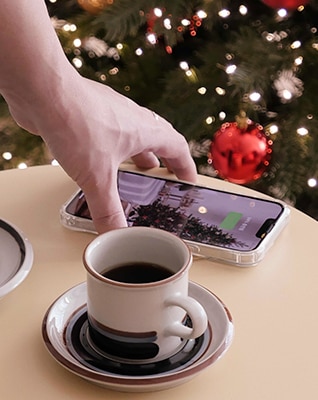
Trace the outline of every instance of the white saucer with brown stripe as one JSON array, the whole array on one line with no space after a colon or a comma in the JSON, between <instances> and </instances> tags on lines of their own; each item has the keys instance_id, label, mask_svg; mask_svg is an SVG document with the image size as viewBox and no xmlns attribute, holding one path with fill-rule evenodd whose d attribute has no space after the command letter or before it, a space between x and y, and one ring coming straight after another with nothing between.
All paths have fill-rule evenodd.
<instances>
[{"instance_id":1,"label":"white saucer with brown stripe","mask_svg":"<svg viewBox=\"0 0 318 400\"><path fill-rule=\"evenodd\" d=\"M210 290L190 281L189 288L189 295L199 301L207 312L209 323L206 331L199 339L186 341L181 351L167 360L159 361L150 365L130 364L125 363L119 364L106 356L95 353L86 337L86 283L79 284L60 296L49 308L43 320L42 329L42 335L45 343L50 353L62 366L81 377L109 389L128 392L143 392L167 389L184 383L218 360L228 350L233 338L233 324L231 314L224 304Z\"/></svg>"}]
</instances>

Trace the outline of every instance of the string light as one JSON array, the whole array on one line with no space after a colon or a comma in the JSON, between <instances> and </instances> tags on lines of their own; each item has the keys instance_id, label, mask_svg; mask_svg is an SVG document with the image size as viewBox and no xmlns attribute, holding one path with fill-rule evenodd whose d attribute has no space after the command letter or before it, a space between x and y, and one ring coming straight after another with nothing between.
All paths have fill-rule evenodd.
<instances>
[{"instance_id":1,"label":"string light","mask_svg":"<svg viewBox=\"0 0 318 400\"><path fill-rule=\"evenodd\" d=\"M280 18L284 18L286 17L288 13L287 14L287 10L282 8L283 9L279 9L277 12L277 14Z\"/></svg>"},{"instance_id":2,"label":"string light","mask_svg":"<svg viewBox=\"0 0 318 400\"><path fill-rule=\"evenodd\" d=\"M111 69L110 68L109 73L111 75L116 75L119 71L120 70L116 67L115 67Z\"/></svg>"},{"instance_id":3,"label":"string light","mask_svg":"<svg viewBox=\"0 0 318 400\"><path fill-rule=\"evenodd\" d=\"M294 64L297 66L301 65L303 61L303 57L300 56L298 57L294 60Z\"/></svg>"},{"instance_id":4,"label":"string light","mask_svg":"<svg viewBox=\"0 0 318 400\"><path fill-rule=\"evenodd\" d=\"M22 162L18 164L17 168L20 169L26 169L27 168L27 164L23 162Z\"/></svg>"},{"instance_id":5,"label":"string light","mask_svg":"<svg viewBox=\"0 0 318 400\"><path fill-rule=\"evenodd\" d=\"M224 120L226 117L226 113L222 111L219 113L219 118L220 120Z\"/></svg>"},{"instance_id":6,"label":"string light","mask_svg":"<svg viewBox=\"0 0 318 400\"><path fill-rule=\"evenodd\" d=\"M260 100L261 96L261 94L257 92L254 92L250 94L249 97L251 101L256 102Z\"/></svg>"},{"instance_id":7,"label":"string light","mask_svg":"<svg viewBox=\"0 0 318 400\"><path fill-rule=\"evenodd\" d=\"M285 89L282 91L282 95L283 99L288 100L292 99L292 94L289 90Z\"/></svg>"},{"instance_id":8,"label":"string light","mask_svg":"<svg viewBox=\"0 0 318 400\"><path fill-rule=\"evenodd\" d=\"M179 64L180 68L185 71L189 70L189 66L187 62L185 61L181 61Z\"/></svg>"},{"instance_id":9,"label":"string light","mask_svg":"<svg viewBox=\"0 0 318 400\"><path fill-rule=\"evenodd\" d=\"M164 27L168 30L171 30L172 29L171 20L169 18L165 18L163 22Z\"/></svg>"},{"instance_id":10,"label":"string light","mask_svg":"<svg viewBox=\"0 0 318 400\"><path fill-rule=\"evenodd\" d=\"M304 127L301 127L297 129L297 133L301 136L305 136L309 133L308 129Z\"/></svg>"},{"instance_id":11,"label":"string light","mask_svg":"<svg viewBox=\"0 0 318 400\"><path fill-rule=\"evenodd\" d=\"M75 39L74 38L73 45L76 47L81 47L82 43L81 39L79 38Z\"/></svg>"},{"instance_id":12,"label":"string light","mask_svg":"<svg viewBox=\"0 0 318 400\"><path fill-rule=\"evenodd\" d=\"M226 94L226 93L225 89L224 89L220 87L216 87L215 90L218 95L222 96Z\"/></svg>"},{"instance_id":13,"label":"string light","mask_svg":"<svg viewBox=\"0 0 318 400\"><path fill-rule=\"evenodd\" d=\"M181 24L186 27L190 25L191 23L192 22L187 19L182 19Z\"/></svg>"},{"instance_id":14,"label":"string light","mask_svg":"<svg viewBox=\"0 0 318 400\"><path fill-rule=\"evenodd\" d=\"M308 179L307 183L309 187L313 188L317 186L317 180L315 178L312 178Z\"/></svg>"},{"instance_id":15,"label":"string light","mask_svg":"<svg viewBox=\"0 0 318 400\"><path fill-rule=\"evenodd\" d=\"M157 37L155 33L148 33L146 36L147 39L149 43L152 43L150 44L155 45L157 41Z\"/></svg>"},{"instance_id":16,"label":"string light","mask_svg":"<svg viewBox=\"0 0 318 400\"><path fill-rule=\"evenodd\" d=\"M270 126L268 130L269 130L270 134L277 134L279 130L278 126L274 124Z\"/></svg>"},{"instance_id":17,"label":"string light","mask_svg":"<svg viewBox=\"0 0 318 400\"><path fill-rule=\"evenodd\" d=\"M233 64L228 66L227 66L225 70L227 74L232 74L236 71L237 67L237 66Z\"/></svg>"},{"instance_id":18,"label":"string light","mask_svg":"<svg viewBox=\"0 0 318 400\"><path fill-rule=\"evenodd\" d=\"M154 15L159 18L162 17L163 14L161 9L159 8L154 8Z\"/></svg>"},{"instance_id":19,"label":"string light","mask_svg":"<svg viewBox=\"0 0 318 400\"><path fill-rule=\"evenodd\" d=\"M199 10L196 14L200 19L204 19L207 18L207 13L203 10Z\"/></svg>"},{"instance_id":20,"label":"string light","mask_svg":"<svg viewBox=\"0 0 318 400\"><path fill-rule=\"evenodd\" d=\"M63 26L63 30L66 32L75 32L77 30L77 26L74 24L67 23Z\"/></svg>"},{"instance_id":21,"label":"string light","mask_svg":"<svg viewBox=\"0 0 318 400\"><path fill-rule=\"evenodd\" d=\"M3 160L4 158L7 162L8 161L12 159L12 154L9 152L5 152L2 154Z\"/></svg>"},{"instance_id":22,"label":"string light","mask_svg":"<svg viewBox=\"0 0 318 400\"><path fill-rule=\"evenodd\" d=\"M297 49L301 47L301 42L298 40L297 40L293 42L290 46L292 49Z\"/></svg>"},{"instance_id":23,"label":"string light","mask_svg":"<svg viewBox=\"0 0 318 400\"><path fill-rule=\"evenodd\" d=\"M207 88L205 87L200 87L197 91L199 94L204 95L206 94L207 90Z\"/></svg>"},{"instance_id":24,"label":"string light","mask_svg":"<svg viewBox=\"0 0 318 400\"><path fill-rule=\"evenodd\" d=\"M81 58L77 57L76 57L74 58L73 58L72 62L77 69L79 69L83 66L83 62Z\"/></svg>"},{"instance_id":25,"label":"string light","mask_svg":"<svg viewBox=\"0 0 318 400\"><path fill-rule=\"evenodd\" d=\"M223 10L219 11L218 15L222 18L226 18L230 16L230 14L231 14L229 10L225 9L221 9Z\"/></svg>"},{"instance_id":26,"label":"string light","mask_svg":"<svg viewBox=\"0 0 318 400\"><path fill-rule=\"evenodd\" d=\"M248 10L246 6L244 5L240 5L239 10L239 11L241 15L246 15L248 12Z\"/></svg>"}]
</instances>

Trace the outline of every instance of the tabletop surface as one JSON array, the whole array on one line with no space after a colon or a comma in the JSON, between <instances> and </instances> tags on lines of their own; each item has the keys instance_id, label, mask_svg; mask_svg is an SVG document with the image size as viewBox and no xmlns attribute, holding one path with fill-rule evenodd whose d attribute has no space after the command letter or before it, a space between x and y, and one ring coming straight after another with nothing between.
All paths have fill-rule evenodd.
<instances>
[{"instance_id":1,"label":"tabletop surface","mask_svg":"<svg viewBox=\"0 0 318 400\"><path fill-rule=\"evenodd\" d=\"M254 267L244 268L229 266L205 260L196 260L191 268L190 279L208 288L223 301L233 316L235 331L233 343L224 357L185 384L166 390L147 393L129 393L129 399L155 399L174 398L186 400L196 397L200 399L285 400L318 399L318 347L317 343L318 321L318 265L315 252L317 247L318 225L316 221L292 208L290 222L262 262ZM0 398L13 400L20 399L127 399L127 393L113 391L90 383L62 367L48 352L42 338L41 329L43 318L48 308L61 294L85 280L85 272L82 263L83 248L94 238L93 234L70 231L61 225L59 219L59 208L76 190L76 186L60 167L42 166L19 170L0 171L0 217L19 227L32 243L34 251L34 262L32 270L24 282L0 301L0 356ZM216 188L245 193L255 193L245 188L202 176L198 182Z\"/></svg>"}]
</instances>

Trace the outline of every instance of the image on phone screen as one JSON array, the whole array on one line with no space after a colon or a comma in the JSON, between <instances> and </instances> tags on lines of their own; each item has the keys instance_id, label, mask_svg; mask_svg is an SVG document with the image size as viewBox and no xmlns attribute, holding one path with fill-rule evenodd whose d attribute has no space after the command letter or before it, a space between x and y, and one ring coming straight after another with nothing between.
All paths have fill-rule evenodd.
<instances>
[{"instance_id":1,"label":"image on phone screen","mask_svg":"<svg viewBox=\"0 0 318 400\"><path fill-rule=\"evenodd\" d=\"M124 171L118 171L118 189L128 226L147 226L166 230L186 240L203 244L244 251L249 251L255 249L273 227L283 211L283 206L279 202L251 197L183 183L181 182L152 177L136 173ZM91 218L83 193L77 199L69 204L67 211L74 215L84 218Z\"/></svg>"}]
</instances>

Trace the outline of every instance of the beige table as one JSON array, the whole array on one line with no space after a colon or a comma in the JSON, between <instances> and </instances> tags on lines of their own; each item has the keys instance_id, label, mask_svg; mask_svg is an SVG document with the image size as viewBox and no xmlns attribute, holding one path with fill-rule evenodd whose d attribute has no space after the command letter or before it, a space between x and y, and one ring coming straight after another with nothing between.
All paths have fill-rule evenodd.
<instances>
[{"instance_id":1,"label":"beige table","mask_svg":"<svg viewBox=\"0 0 318 400\"><path fill-rule=\"evenodd\" d=\"M266 257L257 267L241 268L222 265L207 261L196 261L192 267L191 279L207 287L222 299L232 313L235 326L235 334L233 344L223 358L190 381L183 385L164 391L143 394L114 392L94 385L64 369L49 354L42 340L41 327L43 317L50 304L66 290L85 280L85 273L81 263L82 252L86 244L92 239L92 235L70 231L59 224L59 207L75 190L75 185L59 167L46 166L0 172L0 218L7 219L25 232L33 246L35 254L34 265L29 276L18 288L0 301L0 398L9 400L46 399L62 400L99 399L166 399L267 400L281 400L318 399L318 265L316 252L318 248L318 223L307 216L293 209L290 223ZM247 189L201 176L200 183L247 193Z\"/></svg>"}]
</instances>

